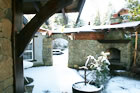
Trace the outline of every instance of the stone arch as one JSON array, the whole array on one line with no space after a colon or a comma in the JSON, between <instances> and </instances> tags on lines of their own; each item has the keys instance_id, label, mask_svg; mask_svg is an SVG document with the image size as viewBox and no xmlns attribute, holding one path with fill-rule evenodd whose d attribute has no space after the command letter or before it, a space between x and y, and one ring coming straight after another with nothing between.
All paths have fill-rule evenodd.
<instances>
[{"instance_id":1,"label":"stone arch","mask_svg":"<svg viewBox=\"0 0 140 93\"><path fill-rule=\"evenodd\" d=\"M43 61L45 66L52 66L53 65L53 61L52 56L53 56L52 51L52 41L58 38L61 38L67 40L69 43L70 37L69 39L68 35L61 33L56 33L58 34L54 34L50 37L45 37L43 40Z\"/></svg>"},{"instance_id":2,"label":"stone arch","mask_svg":"<svg viewBox=\"0 0 140 93\"><path fill-rule=\"evenodd\" d=\"M53 34L51 38L52 38L52 40L59 38L62 38L68 41L71 39L67 36L69 35L63 34L59 33L61 34Z\"/></svg>"}]
</instances>

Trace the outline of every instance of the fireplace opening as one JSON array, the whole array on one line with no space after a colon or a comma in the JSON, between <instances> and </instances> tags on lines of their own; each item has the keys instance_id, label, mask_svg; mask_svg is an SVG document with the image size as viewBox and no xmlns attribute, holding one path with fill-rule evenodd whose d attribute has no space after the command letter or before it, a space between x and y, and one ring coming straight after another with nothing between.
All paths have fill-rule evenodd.
<instances>
[{"instance_id":1,"label":"fireplace opening","mask_svg":"<svg viewBox=\"0 0 140 93\"><path fill-rule=\"evenodd\" d=\"M110 56L108 56L109 61L112 63L120 63L120 50L119 50L115 48L111 48L107 49L107 52L110 52Z\"/></svg>"}]
</instances>

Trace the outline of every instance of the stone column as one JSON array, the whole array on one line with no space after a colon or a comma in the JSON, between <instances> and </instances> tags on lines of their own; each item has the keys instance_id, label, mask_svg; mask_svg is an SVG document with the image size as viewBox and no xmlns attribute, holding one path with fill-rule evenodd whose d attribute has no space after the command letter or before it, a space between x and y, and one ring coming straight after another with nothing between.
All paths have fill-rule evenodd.
<instances>
[{"instance_id":1,"label":"stone column","mask_svg":"<svg viewBox=\"0 0 140 93\"><path fill-rule=\"evenodd\" d=\"M43 41L43 53L42 51L43 55L42 53L43 57L43 61L45 66L52 66L53 65L52 54L52 39L50 38L44 38Z\"/></svg>"},{"instance_id":2,"label":"stone column","mask_svg":"<svg viewBox=\"0 0 140 93\"><path fill-rule=\"evenodd\" d=\"M13 93L13 66L12 51L11 40L12 24L11 20L12 18L12 9L11 11L12 0L0 0L0 93Z\"/></svg>"}]
</instances>

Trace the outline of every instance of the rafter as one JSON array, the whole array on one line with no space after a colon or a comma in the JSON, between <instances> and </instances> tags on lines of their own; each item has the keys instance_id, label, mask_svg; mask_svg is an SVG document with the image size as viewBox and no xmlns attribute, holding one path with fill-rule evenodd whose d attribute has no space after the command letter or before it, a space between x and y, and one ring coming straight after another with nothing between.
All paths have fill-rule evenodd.
<instances>
[{"instance_id":1,"label":"rafter","mask_svg":"<svg viewBox=\"0 0 140 93\"><path fill-rule=\"evenodd\" d=\"M21 33L17 34L17 43L16 43L18 47L17 46L18 53L17 53L18 55L16 56L21 56L24 51L26 47L30 41L41 25L55 13L59 11L65 7L71 4L72 2L72 0L49 0L40 10L32 19L20 32Z\"/></svg>"},{"instance_id":2,"label":"rafter","mask_svg":"<svg viewBox=\"0 0 140 93\"><path fill-rule=\"evenodd\" d=\"M78 23L83 9L84 5L86 0L81 0L81 5L79 11L78 18L77 16L76 25Z\"/></svg>"}]
</instances>

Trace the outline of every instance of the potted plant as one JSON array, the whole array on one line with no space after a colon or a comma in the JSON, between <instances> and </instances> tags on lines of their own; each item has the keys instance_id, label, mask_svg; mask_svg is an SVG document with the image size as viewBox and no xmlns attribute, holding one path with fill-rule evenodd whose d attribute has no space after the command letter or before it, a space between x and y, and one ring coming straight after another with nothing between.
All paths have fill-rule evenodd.
<instances>
[{"instance_id":1,"label":"potted plant","mask_svg":"<svg viewBox=\"0 0 140 93\"><path fill-rule=\"evenodd\" d=\"M85 66L80 67L80 69L84 69L84 80L86 81L82 82L78 82L74 84L73 83L72 90L73 88L73 93L100 93L103 88L103 84L105 84L105 83L108 79L109 70L108 66L110 65L109 59L108 61L107 56L111 53L106 52L108 53L101 52L101 54L97 59L93 56L89 55L87 58L86 63L85 61ZM87 76L89 75L92 77L89 79L87 79ZM87 72L88 68L90 71L88 74Z\"/></svg>"}]
</instances>

